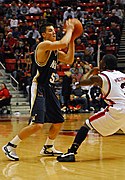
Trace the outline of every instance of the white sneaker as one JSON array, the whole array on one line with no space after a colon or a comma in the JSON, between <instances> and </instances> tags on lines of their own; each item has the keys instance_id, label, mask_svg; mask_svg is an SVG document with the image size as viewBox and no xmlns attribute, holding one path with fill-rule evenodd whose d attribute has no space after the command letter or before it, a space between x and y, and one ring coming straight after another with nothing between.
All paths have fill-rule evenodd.
<instances>
[{"instance_id":1,"label":"white sneaker","mask_svg":"<svg viewBox=\"0 0 125 180\"><path fill-rule=\"evenodd\" d=\"M9 142L8 144L2 147L2 149L5 154L10 160L17 161L19 160L19 157L17 155L15 150L16 146L17 145L14 145ZM10 149L10 147L11 147L11 148Z\"/></svg>"},{"instance_id":2,"label":"white sneaker","mask_svg":"<svg viewBox=\"0 0 125 180\"><path fill-rule=\"evenodd\" d=\"M53 145L44 145L44 146L40 152L41 155L48 155L51 156L64 154L62 152L55 149Z\"/></svg>"}]
</instances>

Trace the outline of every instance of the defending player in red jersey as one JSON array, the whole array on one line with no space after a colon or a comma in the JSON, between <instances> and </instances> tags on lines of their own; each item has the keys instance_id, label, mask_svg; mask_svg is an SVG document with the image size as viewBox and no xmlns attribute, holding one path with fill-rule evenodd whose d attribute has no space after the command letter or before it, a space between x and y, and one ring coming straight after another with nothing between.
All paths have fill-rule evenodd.
<instances>
[{"instance_id":1,"label":"defending player in red jersey","mask_svg":"<svg viewBox=\"0 0 125 180\"><path fill-rule=\"evenodd\" d=\"M120 128L124 133L125 131L125 119L124 121L125 113L125 74L117 70L117 59L114 55L108 54L103 56L102 60L100 62L100 68L94 68L90 71L88 75L88 79L81 79L80 85L83 85L87 86L91 85L96 84L100 86L102 91L104 100L105 100L108 105L104 110L96 113L88 119L86 120L85 124L81 127L76 136L73 143L67 153L57 157L57 160L61 162L74 162L75 160L75 154L77 154L77 151L82 142L84 141L88 133L88 131L94 129L103 136L106 136L111 135L118 131ZM99 72L100 69L100 74Z\"/></svg>"}]
</instances>

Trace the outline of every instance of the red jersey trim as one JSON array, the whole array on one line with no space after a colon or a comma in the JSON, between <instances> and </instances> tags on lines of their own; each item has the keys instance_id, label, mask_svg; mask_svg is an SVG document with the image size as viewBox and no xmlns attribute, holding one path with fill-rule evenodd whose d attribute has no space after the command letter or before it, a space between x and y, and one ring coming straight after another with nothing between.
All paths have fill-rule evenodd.
<instances>
[{"instance_id":1,"label":"red jersey trim","mask_svg":"<svg viewBox=\"0 0 125 180\"><path fill-rule=\"evenodd\" d=\"M104 110L97 113L90 117L89 120L91 122L98 119L99 118L105 115L106 111L107 113L108 111L109 106L104 109Z\"/></svg>"}]
</instances>

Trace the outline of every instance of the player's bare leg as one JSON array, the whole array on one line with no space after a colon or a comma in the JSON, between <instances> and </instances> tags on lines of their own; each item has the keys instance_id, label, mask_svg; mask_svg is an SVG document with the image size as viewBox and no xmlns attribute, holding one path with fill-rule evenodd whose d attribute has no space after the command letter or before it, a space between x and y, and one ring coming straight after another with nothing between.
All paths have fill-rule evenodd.
<instances>
[{"instance_id":1,"label":"player's bare leg","mask_svg":"<svg viewBox=\"0 0 125 180\"><path fill-rule=\"evenodd\" d=\"M10 142L2 147L2 149L6 156L11 160L18 161L19 159L18 155L16 154L16 150L15 152L17 146L20 142L36 132L41 129L42 129L43 125L44 124L34 124L30 125L26 127L23 128L18 135L15 136Z\"/></svg>"},{"instance_id":2,"label":"player's bare leg","mask_svg":"<svg viewBox=\"0 0 125 180\"><path fill-rule=\"evenodd\" d=\"M44 146L40 152L41 155L52 155L50 156L59 155L63 153L55 149L54 144L54 142L62 126L62 123L55 123L57 124L52 124L49 130L49 134Z\"/></svg>"}]
</instances>

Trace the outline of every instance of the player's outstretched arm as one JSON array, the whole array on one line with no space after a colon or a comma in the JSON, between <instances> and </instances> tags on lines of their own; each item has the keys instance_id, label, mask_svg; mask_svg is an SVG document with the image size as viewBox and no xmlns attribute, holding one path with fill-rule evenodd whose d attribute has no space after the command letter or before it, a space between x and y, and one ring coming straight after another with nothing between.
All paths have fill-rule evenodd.
<instances>
[{"instance_id":1,"label":"player's outstretched arm","mask_svg":"<svg viewBox=\"0 0 125 180\"><path fill-rule=\"evenodd\" d=\"M90 84L90 86L94 84L96 84L100 86L101 88L102 86L102 80L100 76L98 76L99 70L99 68L98 67L94 67L94 68L90 70L87 74L88 75L83 75L80 81L80 85L85 86L89 86Z\"/></svg>"},{"instance_id":2,"label":"player's outstretched arm","mask_svg":"<svg viewBox=\"0 0 125 180\"><path fill-rule=\"evenodd\" d=\"M84 79L88 79L88 78L93 75L97 75L101 72L100 71L98 67L94 67L88 71L84 76Z\"/></svg>"},{"instance_id":3,"label":"player's outstretched arm","mask_svg":"<svg viewBox=\"0 0 125 180\"><path fill-rule=\"evenodd\" d=\"M75 44L73 40L71 40L68 46L68 51L66 53L62 51L59 51L59 61L67 64L72 64L74 61L75 45Z\"/></svg>"}]
</instances>

